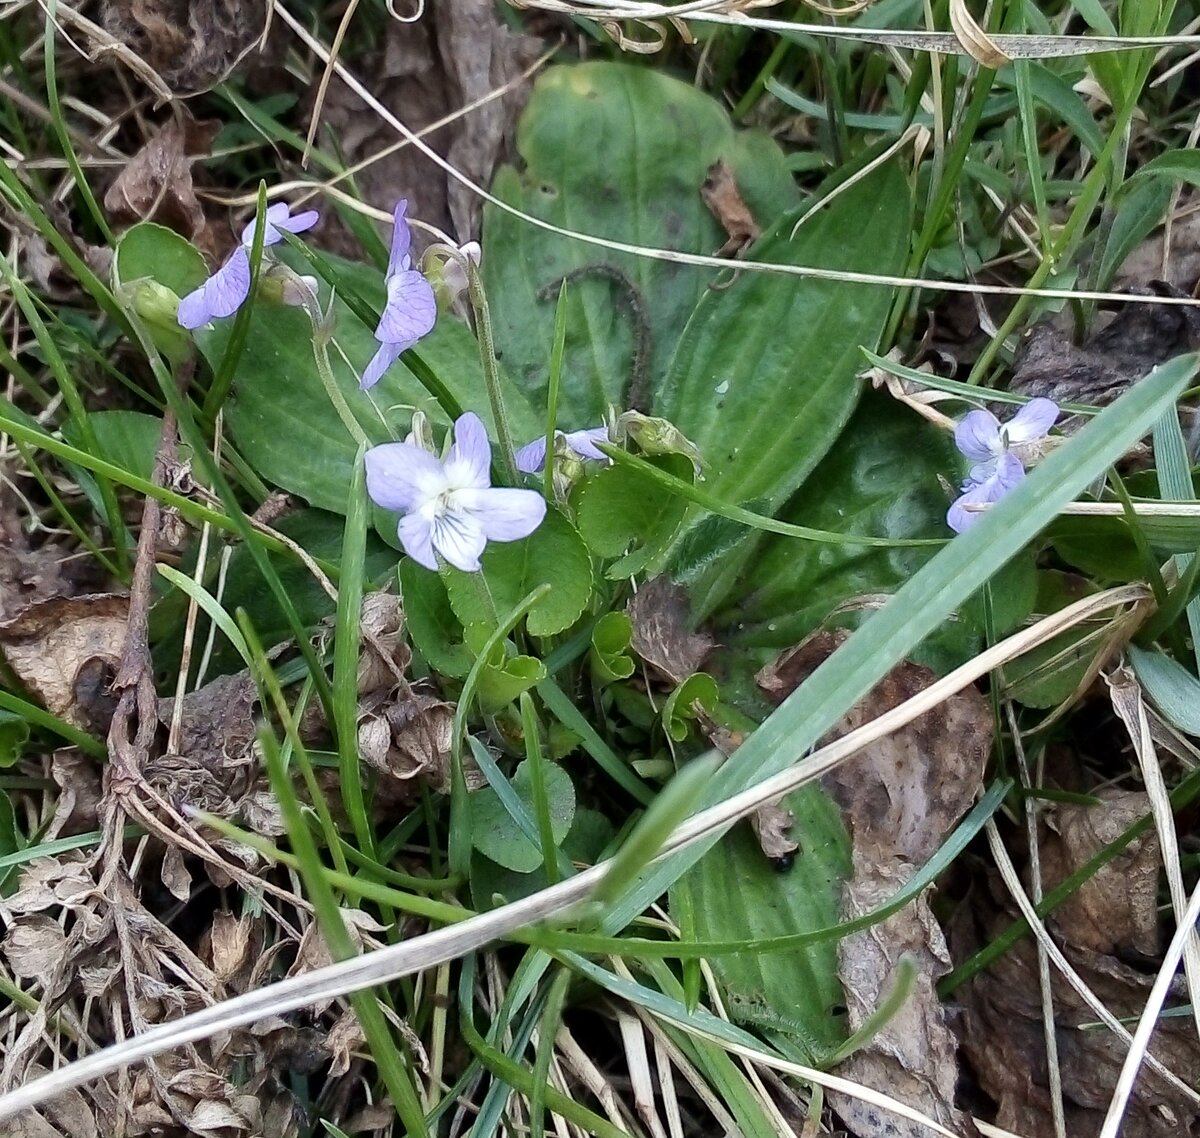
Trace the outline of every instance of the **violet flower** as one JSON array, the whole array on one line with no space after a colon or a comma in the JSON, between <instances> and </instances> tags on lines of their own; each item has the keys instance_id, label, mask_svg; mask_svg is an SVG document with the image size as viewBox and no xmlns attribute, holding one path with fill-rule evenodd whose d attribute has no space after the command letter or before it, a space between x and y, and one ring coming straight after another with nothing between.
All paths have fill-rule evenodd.
<instances>
[{"instance_id":1,"label":"violet flower","mask_svg":"<svg viewBox=\"0 0 1200 1138\"><path fill-rule=\"evenodd\" d=\"M1045 438L1059 416L1058 405L1046 398L1035 398L1021 407L1006 425L986 410L973 410L958 423L955 432L956 447L974 464L961 488L961 494L949 508L946 521L956 533L961 533L980 518L980 512L964 507L996 503L1024 479L1027 464L1033 459L1034 444Z\"/></svg>"},{"instance_id":2,"label":"violet flower","mask_svg":"<svg viewBox=\"0 0 1200 1138\"><path fill-rule=\"evenodd\" d=\"M404 551L419 564L433 571L438 568L437 556L464 572L479 571L480 557L488 541L507 542L527 537L542 523L547 505L541 494L525 489L493 488L490 484L491 447L479 416L469 412L461 416L454 425L454 441L444 461L422 448L408 443L388 443L371 448L365 455L367 493L380 507L403 514L397 528Z\"/></svg>"},{"instance_id":3,"label":"violet flower","mask_svg":"<svg viewBox=\"0 0 1200 1138\"><path fill-rule=\"evenodd\" d=\"M387 291L385 305L374 335L381 345L362 373L360 384L363 391L373 387L401 354L430 332L436 323L437 303L433 288L421 273L413 269L410 253L411 233L406 218L407 200L401 200L395 207L391 249L385 279Z\"/></svg>"},{"instance_id":4,"label":"violet flower","mask_svg":"<svg viewBox=\"0 0 1200 1138\"><path fill-rule=\"evenodd\" d=\"M253 244L257 219L252 219L243 229L240 243L223 265L198 288L183 298L179 304L177 318L182 327L192 330L215 318L229 317L240 308L249 295L251 279L249 252ZM320 218L317 210L311 210L292 216L287 203L279 202L269 207L265 214L264 248L282 241L281 231L300 233L312 228Z\"/></svg>"},{"instance_id":5,"label":"violet flower","mask_svg":"<svg viewBox=\"0 0 1200 1138\"><path fill-rule=\"evenodd\" d=\"M597 448L595 442L609 442L608 429L604 426L572 432L555 431L556 442L565 441L566 448L581 459L610 462L610 458ZM546 457L546 438L544 434L518 450L515 456L515 464L518 470L527 474L536 474L544 468Z\"/></svg>"}]
</instances>

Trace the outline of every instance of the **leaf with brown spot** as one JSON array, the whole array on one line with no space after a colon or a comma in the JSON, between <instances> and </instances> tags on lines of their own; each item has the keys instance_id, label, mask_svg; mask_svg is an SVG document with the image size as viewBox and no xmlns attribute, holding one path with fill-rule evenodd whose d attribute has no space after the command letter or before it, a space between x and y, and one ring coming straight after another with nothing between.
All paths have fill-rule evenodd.
<instances>
[{"instance_id":1,"label":"leaf with brown spot","mask_svg":"<svg viewBox=\"0 0 1200 1138\"><path fill-rule=\"evenodd\" d=\"M755 221L739 190L732 170L723 158L709 167L700 191L703 201L726 233L728 238L715 255L719 257L737 257L762 234L761 228Z\"/></svg>"},{"instance_id":2,"label":"leaf with brown spot","mask_svg":"<svg viewBox=\"0 0 1200 1138\"><path fill-rule=\"evenodd\" d=\"M628 603L627 610L632 626L631 648L644 661L676 685L699 670L715 643L708 634L692 631L687 592L666 577L659 577L641 586Z\"/></svg>"},{"instance_id":3,"label":"leaf with brown spot","mask_svg":"<svg viewBox=\"0 0 1200 1138\"><path fill-rule=\"evenodd\" d=\"M216 120L197 123L186 109L180 108L141 148L121 171L104 196L104 205L115 223L124 224L153 220L193 240L206 228L205 211L195 194L191 166L196 159L207 155L221 124Z\"/></svg>"},{"instance_id":4,"label":"leaf with brown spot","mask_svg":"<svg viewBox=\"0 0 1200 1138\"><path fill-rule=\"evenodd\" d=\"M105 679L115 674L125 641L129 598L112 594L95 594L69 598L56 597L29 605L14 618L0 624L0 649L15 674L48 711L82 728L91 729L113 713Z\"/></svg>"}]
</instances>

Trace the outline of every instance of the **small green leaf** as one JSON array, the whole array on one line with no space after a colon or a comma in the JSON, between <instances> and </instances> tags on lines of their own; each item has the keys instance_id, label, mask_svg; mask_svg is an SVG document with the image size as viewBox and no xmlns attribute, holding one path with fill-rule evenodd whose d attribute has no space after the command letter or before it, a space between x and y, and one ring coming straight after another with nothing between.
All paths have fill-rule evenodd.
<instances>
[{"instance_id":1,"label":"small green leaf","mask_svg":"<svg viewBox=\"0 0 1200 1138\"><path fill-rule=\"evenodd\" d=\"M29 725L22 717L12 712L0 710L0 768L12 767L20 758L30 735Z\"/></svg>"},{"instance_id":2,"label":"small green leaf","mask_svg":"<svg viewBox=\"0 0 1200 1138\"><path fill-rule=\"evenodd\" d=\"M488 786L471 794L472 841L475 849L501 866L520 873L530 873L543 864L542 853L522 831L505 807L494 789ZM575 791L568 775L555 764L545 763L544 773L553 834L556 845L561 845L570 830L576 809ZM511 787L531 817L534 813L533 796L527 763L521 762L511 781Z\"/></svg>"},{"instance_id":3,"label":"small green leaf","mask_svg":"<svg viewBox=\"0 0 1200 1138\"><path fill-rule=\"evenodd\" d=\"M576 518L582 537L593 554L603 559L622 558L609 572L608 576L618 579L634 574L669 544L685 515L687 507L685 500L647 481L645 477L629 467L613 465L599 471L579 486L574 495ZM676 455L647 460L654 465L678 478L692 482L693 466L686 458ZM639 548L639 557L622 557L635 543Z\"/></svg>"},{"instance_id":4,"label":"small green leaf","mask_svg":"<svg viewBox=\"0 0 1200 1138\"><path fill-rule=\"evenodd\" d=\"M484 714L495 714L545 679L547 674L544 664L536 658L524 655L506 655L503 645L499 645L480 674L476 691L480 707Z\"/></svg>"},{"instance_id":5,"label":"small green leaf","mask_svg":"<svg viewBox=\"0 0 1200 1138\"><path fill-rule=\"evenodd\" d=\"M1033 708L1053 708L1069 698L1076 689L1102 644L1093 630L1077 628L1063 633L1004 666L1005 687L1003 697Z\"/></svg>"},{"instance_id":6,"label":"small green leaf","mask_svg":"<svg viewBox=\"0 0 1200 1138\"><path fill-rule=\"evenodd\" d=\"M151 478L162 429L162 418L140 412L125 410L91 412L89 416L98 452L94 455L146 480ZM89 449L81 434L71 422L64 426L64 438L73 445L83 450ZM180 460L185 462L191 453L185 445L180 452Z\"/></svg>"},{"instance_id":7,"label":"small green leaf","mask_svg":"<svg viewBox=\"0 0 1200 1138\"><path fill-rule=\"evenodd\" d=\"M630 653L632 634L632 622L625 612L609 612L600 618L593 630L589 658L592 675L598 683L605 684L630 678L635 669L635 664Z\"/></svg>"},{"instance_id":8,"label":"small green leaf","mask_svg":"<svg viewBox=\"0 0 1200 1138\"><path fill-rule=\"evenodd\" d=\"M719 694L716 682L708 673L698 672L688 677L673 691L664 704L662 712L662 723L669 736L677 743L686 739L691 726L700 712L710 712L715 708Z\"/></svg>"},{"instance_id":9,"label":"small green leaf","mask_svg":"<svg viewBox=\"0 0 1200 1138\"><path fill-rule=\"evenodd\" d=\"M482 556L482 578L447 566L442 573L454 612L465 626L478 625L495 628L498 616L510 611L536 587L548 583L552 588L532 609L527 618L527 629L533 636L549 636L568 629L584 611L592 592L592 575L589 554L577 530L558 510L549 509L541 525L527 538L516 542L490 543Z\"/></svg>"},{"instance_id":10,"label":"small green leaf","mask_svg":"<svg viewBox=\"0 0 1200 1138\"><path fill-rule=\"evenodd\" d=\"M1033 611L1037 600L1038 582L1034 552L1032 548L1014 559L993 577L984 590L974 596L963 606L962 617L975 630L981 633L987 632L989 617L992 636L1001 636L1016 627Z\"/></svg>"},{"instance_id":11,"label":"small green leaf","mask_svg":"<svg viewBox=\"0 0 1200 1138\"><path fill-rule=\"evenodd\" d=\"M210 275L204 259L195 247L174 231L152 222L140 222L125 232L118 242L114 258L114 274L118 284L128 285L146 277L165 286L181 297L198 287Z\"/></svg>"}]
</instances>

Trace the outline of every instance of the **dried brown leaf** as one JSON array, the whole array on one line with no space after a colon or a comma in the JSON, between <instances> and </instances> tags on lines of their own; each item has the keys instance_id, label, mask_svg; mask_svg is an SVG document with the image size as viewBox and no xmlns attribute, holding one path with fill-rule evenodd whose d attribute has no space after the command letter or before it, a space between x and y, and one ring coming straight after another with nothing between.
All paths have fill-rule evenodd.
<instances>
[{"instance_id":1,"label":"dried brown leaf","mask_svg":"<svg viewBox=\"0 0 1200 1138\"><path fill-rule=\"evenodd\" d=\"M824 783L842 807L857 849L877 849L883 856L903 858L918 866L928 860L977 795L992 742L992 717L986 701L976 689L969 687L893 734L872 744L834 769ZM924 691L936 678L929 669L905 661L892 670L826 737L826 742L842 736ZM777 703L798 687L850 634L840 630L815 634L760 672L756 682Z\"/></svg>"},{"instance_id":2,"label":"dried brown leaf","mask_svg":"<svg viewBox=\"0 0 1200 1138\"><path fill-rule=\"evenodd\" d=\"M1014 392L1033 397L1048 397L1060 403L1072 401L1100 405L1110 403L1160 363L1200 346L1200 313L1190 307L1174 305L1126 304L1111 316L1103 315L1081 345L1074 344L1069 326L1052 320L1032 328L1022 347L1010 386ZM1152 279L1146 286L1130 288L1132 294L1147 296L1184 296L1175 286Z\"/></svg>"},{"instance_id":3,"label":"dried brown leaf","mask_svg":"<svg viewBox=\"0 0 1200 1138\"><path fill-rule=\"evenodd\" d=\"M129 598L112 594L95 594L69 598L55 597L28 605L15 617L0 624L0 650L19 679L50 712L84 729L97 729L111 719L113 705L107 688L120 660L126 632Z\"/></svg>"},{"instance_id":4,"label":"dried brown leaf","mask_svg":"<svg viewBox=\"0 0 1200 1138\"><path fill-rule=\"evenodd\" d=\"M1068 944L1100 953L1131 951L1150 957L1159 951L1159 932L1157 908L1160 855L1157 837L1150 830L1110 860L1055 910L1049 920L1051 929ZM1043 885L1047 891L1075 872L1134 823L1150 814L1149 803L1145 793L1103 790L1096 795L1104 800L1100 805L1057 804L1044 815L1050 831L1043 837L1042 854Z\"/></svg>"},{"instance_id":5,"label":"dried brown leaf","mask_svg":"<svg viewBox=\"0 0 1200 1138\"><path fill-rule=\"evenodd\" d=\"M199 93L219 83L261 39L266 23L267 5L248 5L238 0L102 0L99 21L108 32L148 63L177 94Z\"/></svg>"},{"instance_id":6,"label":"dried brown leaf","mask_svg":"<svg viewBox=\"0 0 1200 1138\"><path fill-rule=\"evenodd\" d=\"M402 108L404 123L415 131L456 112L514 79L541 51L541 42L509 31L500 20L492 0L443 0L425 6L423 17L414 23L386 22L377 53L364 59L359 70L371 76L371 92L386 106ZM411 146L389 153L362 171L359 181L364 200L390 211L398 196L410 200L410 215L435 224L462 242L478 234L480 200ZM518 88L445 125L436 136L437 149L459 170L481 184L489 184L524 98L525 90ZM335 137L348 163L377 154L397 140L393 129L364 108L363 100L335 77L331 83L317 138ZM336 231L324 226L319 241L328 242Z\"/></svg>"},{"instance_id":7,"label":"dried brown leaf","mask_svg":"<svg viewBox=\"0 0 1200 1138\"><path fill-rule=\"evenodd\" d=\"M22 979L38 979L53 975L62 963L67 952L67 939L59 922L43 914L32 913L10 926L0 946L13 974Z\"/></svg>"},{"instance_id":8,"label":"dried brown leaf","mask_svg":"<svg viewBox=\"0 0 1200 1138\"><path fill-rule=\"evenodd\" d=\"M759 237L762 231L754 219L739 190L732 170L723 158L708 168L700 193L704 203L725 231L728 239L714 255L736 257Z\"/></svg>"},{"instance_id":9,"label":"dried brown leaf","mask_svg":"<svg viewBox=\"0 0 1200 1138\"><path fill-rule=\"evenodd\" d=\"M889 736L876 741L834 769L823 783L840 805L853 839L853 876L843 889L842 917L859 917L892 897L935 852L978 794L992 742L992 717L985 699L970 687ZM839 973L846 995L849 1024L856 1031L880 1005L903 956L916 963L916 990L897 1015L837 1069L839 1075L900 1098L960 1135L976 1133L969 1117L954 1106L959 1073L957 1049L936 990L937 980L951 969L945 940L924 896L888 920L839 942ZM825 738L830 741L856 729L926 690L936 678L930 670L906 661L892 670ZM816 633L758 674L758 685L777 703L797 688L850 634L842 630ZM831 1093L831 1104L857 1138L924 1138L927 1129L883 1114L853 1096Z\"/></svg>"},{"instance_id":10,"label":"dried brown leaf","mask_svg":"<svg viewBox=\"0 0 1200 1138\"><path fill-rule=\"evenodd\" d=\"M849 1028L857 1031L886 997L902 956L917 966L915 991L895 1016L863 1048L837 1067L837 1075L890 1094L965 1138L977 1133L970 1117L954 1106L959 1070L957 1046L936 991L937 980L952 969L944 935L924 896L883 923L844 938L838 945L839 973L845 991ZM915 868L900 858L882 860L854 849L854 878L843 891L842 918L852 920L884 904L911 876ZM830 1104L850 1131L861 1138L926 1138L928 1128L880 1111L852 1095L830 1092Z\"/></svg>"},{"instance_id":11,"label":"dried brown leaf","mask_svg":"<svg viewBox=\"0 0 1200 1138\"><path fill-rule=\"evenodd\" d=\"M749 819L764 855L771 859L785 858L793 854L801 847L790 835L790 829L794 820L793 813L777 803L767 803L757 809Z\"/></svg>"},{"instance_id":12,"label":"dried brown leaf","mask_svg":"<svg viewBox=\"0 0 1200 1138\"><path fill-rule=\"evenodd\" d=\"M47 841L62 836L69 836L96 830L99 826L99 809L102 795L100 769L92 758L74 750L62 750L54 753L51 762L51 775L59 789L54 816L42 838Z\"/></svg>"},{"instance_id":13,"label":"dried brown leaf","mask_svg":"<svg viewBox=\"0 0 1200 1138\"><path fill-rule=\"evenodd\" d=\"M341 1015L330 1029L325 1039L324 1045L331 1060L329 1075L334 1078L344 1076L349 1070L356 1053L364 1052L366 1040L357 1015L353 1010L348 1010Z\"/></svg>"},{"instance_id":14,"label":"dried brown leaf","mask_svg":"<svg viewBox=\"0 0 1200 1138\"><path fill-rule=\"evenodd\" d=\"M195 193L191 167L196 158L207 155L220 126L217 120L197 123L183 107L162 125L123 168L105 194L104 206L117 224L131 224L145 220L153 220L191 239L201 233L207 224L204 210Z\"/></svg>"},{"instance_id":15,"label":"dried brown leaf","mask_svg":"<svg viewBox=\"0 0 1200 1138\"><path fill-rule=\"evenodd\" d=\"M707 634L693 631L687 594L684 589L665 577L660 577L641 586L626 606L632 625L632 648L635 653L674 684L678 684L699 669L716 642Z\"/></svg>"},{"instance_id":16,"label":"dried brown leaf","mask_svg":"<svg viewBox=\"0 0 1200 1138\"><path fill-rule=\"evenodd\" d=\"M953 1025L981 1088L997 1103L995 1125L1030 1138L1053 1138L1055 1131L1051 1113L1036 954L1031 940L1025 937L955 995L961 1011ZM1068 1136L1098 1134L1126 1053L1126 1043L1104 1027L1094 1027L1095 1015L1068 984L1052 973L1059 1068L1061 1072ZM1197 1106L1148 1068L1142 1068L1121 1130L1122 1138L1171 1138L1195 1132L1200 1116ZM1067 945L1066 954L1083 980L1115 1016L1136 1020L1142 1010L1155 976L1133 968L1112 957ZM986 889L978 889L960 909L952 927L951 943L955 960L965 960L1002 931L1012 917L997 910ZM1161 1018L1151 1042L1151 1052L1186 1083L1195 1087L1200 1079L1200 1048L1191 1019ZM1186 985L1181 976L1172 983L1170 1003L1187 1001Z\"/></svg>"}]
</instances>

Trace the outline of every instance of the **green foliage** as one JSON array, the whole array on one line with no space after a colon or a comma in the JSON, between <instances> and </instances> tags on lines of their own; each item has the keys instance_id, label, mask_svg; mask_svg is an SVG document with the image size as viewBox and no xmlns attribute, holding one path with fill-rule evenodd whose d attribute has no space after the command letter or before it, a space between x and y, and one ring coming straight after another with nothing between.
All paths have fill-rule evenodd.
<instances>
[{"instance_id":1,"label":"green foliage","mask_svg":"<svg viewBox=\"0 0 1200 1138\"><path fill-rule=\"evenodd\" d=\"M482 574L468 574L447 566L441 573L454 611L462 625L492 628L537 586L550 584L550 591L534 605L527 618L528 631L534 636L549 636L569 628L581 615L591 595L592 581L590 558L577 530L559 511L550 508L541 524L529 538L514 542L489 544L482 558Z\"/></svg>"},{"instance_id":2,"label":"green foliage","mask_svg":"<svg viewBox=\"0 0 1200 1138\"><path fill-rule=\"evenodd\" d=\"M876 348L892 301L888 291L874 286L802 276L746 273L724 290L708 290L689 319L654 406L699 447L712 468L706 488L731 502L763 498L770 514L794 491L834 443L859 398L858 374L863 368L862 347ZM750 251L753 259L837 271L887 273L899 271L906 251L910 206L907 182L897 164L887 164L820 206L793 211L780 219Z\"/></svg>"},{"instance_id":3,"label":"green foliage","mask_svg":"<svg viewBox=\"0 0 1200 1138\"><path fill-rule=\"evenodd\" d=\"M779 147L763 134L735 131L718 102L689 83L628 64L591 63L550 69L538 79L516 134L522 169L503 168L492 186L498 198L544 221L618 242L704 254L713 253L726 238L699 195L709 167L721 158L730 166L751 212L765 227L796 203L797 195ZM651 409L630 392L641 321L649 332L643 376L650 383L665 372L679 333L711 281L713 273L566 239L488 206L484 216L483 271L504 364L520 389L540 402L544 400L558 283L567 273L584 272L568 282L565 377L558 408L561 425L574 430L599 421L609 404Z\"/></svg>"},{"instance_id":4,"label":"green foliage","mask_svg":"<svg viewBox=\"0 0 1200 1138\"><path fill-rule=\"evenodd\" d=\"M842 883L850 873L850 844L837 807L819 787L808 787L787 797L782 805L794 814L793 837L801 848L792 866L782 873L763 853L748 825L740 825L678 881L672 891L672 903L685 903L692 911L695 940L747 940L793 934L834 925L838 919ZM843 1041L845 1028L834 1009L844 1001L838 977L836 942L827 941L781 954L722 954L709 961L729 994L730 1012L736 1021L781 1033L803 1052L808 1062L819 1063Z\"/></svg>"},{"instance_id":5,"label":"green foliage","mask_svg":"<svg viewBox=\"0 0 1200 1138\"><path fill-rule=\"evenodd\" d=\"M489 786L471 793L472 842L477 851L503 867L519 873L530 873L543 864L543 854L514 819L495 789ZM561 844L571 828L576 809L576 795L569 776L556 764L544 763L543 770L553 834L556 843ZM534 800L528 763L522 762L511 780L511 789L530 817L534 816Z\"/></svg>"},{"instance_id":6,"label":"green foliage","mask_svg":"<svg viewBox=\"0 0 1200 1138\"><path fill-rule=\"evenodd\" d=\"M610 612L603 615L593 628L589 655L592 676L601 684L628 679L635 672L635 664L630 652L632 633L632 622L625 612Z\"/></svg>"}]
</instances>

